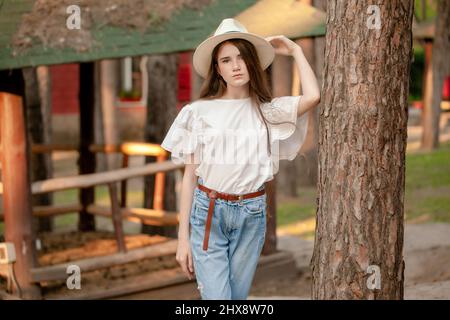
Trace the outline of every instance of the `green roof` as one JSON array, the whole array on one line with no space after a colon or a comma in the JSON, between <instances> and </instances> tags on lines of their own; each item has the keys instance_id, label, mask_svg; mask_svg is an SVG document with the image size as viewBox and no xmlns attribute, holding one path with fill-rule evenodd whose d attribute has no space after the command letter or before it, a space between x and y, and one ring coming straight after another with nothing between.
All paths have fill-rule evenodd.
<instances>
[{"instance_id":1,"label":"green roof","mask_svg":"<svg viewBox=\"0 0 450 320\"><path fill-rule=\"evenodd\" d=\"M94 38L100 44L88 51L80 53L72 49L60 49L46 48L40 44L35 45L24 53L14 57L12 53L11 40L20 25L23 15L31 12L34 2L33 0L5 0L0 7L0 69L22 68L32 66L91 61L109 58L119 58L119 57L166 53L192 50L215 30L222 19L235 16L257 2L257 0L213 0L209 6L204 7L201 11L185 8L172 15L171 19L163 24L159 30L153 30L143 33L133 30L107 26L92 31ZM65 24L60 28L66 28Z\"/></svg>"}]
</instances>

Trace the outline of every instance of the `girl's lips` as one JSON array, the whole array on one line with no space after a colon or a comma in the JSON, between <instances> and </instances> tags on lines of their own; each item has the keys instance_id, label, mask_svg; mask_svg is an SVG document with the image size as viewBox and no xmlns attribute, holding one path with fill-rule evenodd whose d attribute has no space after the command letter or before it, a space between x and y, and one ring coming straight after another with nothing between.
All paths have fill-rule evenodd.
<instances>
[{"instance_id":1,"label":"girl's lips","mask_svg":"<svg viewBox=\"0 0 450 320\"><path fill-rule=\"evenodd\" d=\"M241 77L243 76L241 75L237 75L233 76L234 78Z\"/></svg>"}]
</instances>

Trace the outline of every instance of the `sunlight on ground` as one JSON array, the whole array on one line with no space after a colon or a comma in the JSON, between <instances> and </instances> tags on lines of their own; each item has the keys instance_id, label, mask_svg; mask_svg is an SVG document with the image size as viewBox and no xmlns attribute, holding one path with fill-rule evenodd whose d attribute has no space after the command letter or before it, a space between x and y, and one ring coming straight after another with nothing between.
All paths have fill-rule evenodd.
<instances>
[{"instance_id":1,"label":"sunlight on ground","mask_svg":"<svg viewBox=\"0 0 450 320\"><path fill-rule=\"evenodd\" d=\"M309 240L313 240L314 238L315 227L316 223L315 218L311 218L294 223L289 224L284 226L278 227L276 232L277 236L291 235L296 236Z\"/></svg>"}]
</instances>

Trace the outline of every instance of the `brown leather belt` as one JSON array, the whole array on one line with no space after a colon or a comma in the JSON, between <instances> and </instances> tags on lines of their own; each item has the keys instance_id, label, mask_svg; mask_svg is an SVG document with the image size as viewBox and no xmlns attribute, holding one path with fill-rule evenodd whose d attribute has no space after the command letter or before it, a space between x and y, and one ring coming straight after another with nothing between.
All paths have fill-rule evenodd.
<instances>
[{"instance_id":1,"label":"brown leather belt","mask_svg":"<svg viewBox=\"0 0 450 320\"><path fill-rule=\"evenodd\" d=\"M223 193L210 189L198 183L198 188L203 191L206 192L210 200L209 205L207 219L205 229L205 233L203 245L203 250L205 251L208 249L208 245L211 226L215 203L215 199L219 198L230 201L242 201L240 200L256 197L265 194L265 189L258 191L242 195L238 195Z\"/></svg>"}]
</instances>

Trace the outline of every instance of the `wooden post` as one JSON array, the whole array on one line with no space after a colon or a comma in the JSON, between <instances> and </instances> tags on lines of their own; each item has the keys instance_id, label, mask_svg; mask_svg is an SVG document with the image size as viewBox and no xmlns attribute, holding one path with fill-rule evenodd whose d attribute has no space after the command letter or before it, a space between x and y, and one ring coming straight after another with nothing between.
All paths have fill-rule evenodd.
<instances>
[{"instance_id":1,"label":"wooden post","mask_svg":"<svg viewBox=\"0 0 450 320\"><path fill-rule=\"evenodd\" d=\"M162 210L164 209L163 202L164 198L165 180L165 174L164 172L160 172L155 175L155 187L154 194L153 209L158 210ZM157 157L157 162L162 162L166 161L166 156L164 155L160 155L158 156Z\"/></svg>"},{"instance_id":2,"label":"wooden post","mask_svg":"<svg viewBox=\"0 0 450 320\"><path fill-rule=\"evenodd\" d=\"M79 153L79 160L78 162L80 174L93 173L95 172L96 164L96 159L95 154L89 150L89 145L94 142L94 105L95 101L94 88L94 63L80 63L80 84L79 101L80 130ZM83 210L79 214L78 230L83 231L90 231L95 230L95 219L93 215L89 214L86 210L87 206L94 203L95 196L94 187L81 189L79 194L80 202L83 206Z\"/></svg>"},{"instance_id":3,"label":"wooden post","mask_svg":"<svg viewBox=\"0 0 450 320\"><path fill-rule=\"evenodd\" d=\"M116 183L108 183L109 192L111 203L111 212L116 239L119 253L120 252L126 253L127 249L125 244L124 237L122 221L121 211L118 200Z\"/></svg>"},{"instance_id":4,"label":"wooden post","mask_svg":"<svg viewBox=\"0 0 450 320\"><path fill-rule=\"evenodd\" d=\"M15 274L22 293L22 298L33 299L40 299L41 295L39 287L32 283L30 271L37 263L35 247L35 236L32 229L32 219L31 196L26 134L23 102L24 84L21 70L16 69L11 71L0 71L0 109L2 150L1 157L2 165L3 201L5 229L5 241L14 243L16 254L16 261L14 265Z\"/></svg>"},{"instance_id":5,"label":"wooden post","mask_svg":"<svg viewBox=\"0 0 450 320\"><path fill-rule=\"evenodd\" d=\"M121 193L121 205L120 203L121 208L125 208L127 204L127 180L123 180L122 182L121 180L121 189L120 187ZM122 168L127 168L128 166L129 161L129 157L127 154L123 153L122 154L123 158L122 159Z\"/></svg>"}]
</instances>

